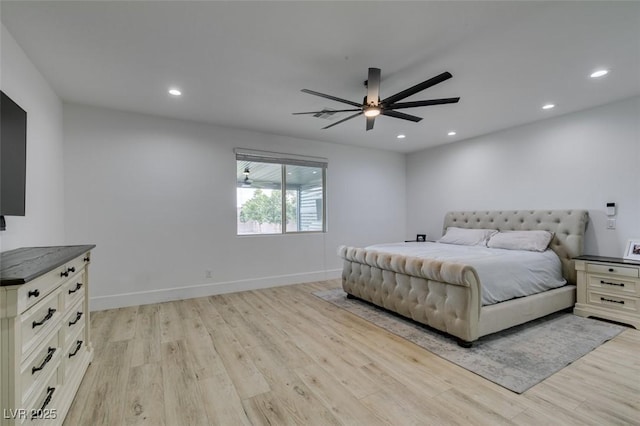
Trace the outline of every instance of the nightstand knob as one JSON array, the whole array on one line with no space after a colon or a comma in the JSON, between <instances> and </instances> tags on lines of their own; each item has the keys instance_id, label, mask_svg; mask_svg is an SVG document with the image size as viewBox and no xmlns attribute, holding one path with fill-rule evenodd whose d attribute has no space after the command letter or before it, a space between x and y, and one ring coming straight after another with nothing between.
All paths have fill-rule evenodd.
<instances>
[{"instance_id":1,"label":"nightstand knob","mask_svg":"<svg viewBox=\"0 0 640 426\"><path fill-rule=\"evenodd\" d=\"M614 268L609 268L608 271L610 272L614 272L615 271Z\"/></svg>"}]
</instances>

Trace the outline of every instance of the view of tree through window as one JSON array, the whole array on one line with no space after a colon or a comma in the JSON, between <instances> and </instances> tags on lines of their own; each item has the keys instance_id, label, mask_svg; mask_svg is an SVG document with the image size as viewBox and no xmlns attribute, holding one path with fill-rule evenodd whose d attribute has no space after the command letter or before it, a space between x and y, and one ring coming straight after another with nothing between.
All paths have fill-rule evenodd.
<instances>
[{"instance_id":1,"label":"view of tree through window","mask_svg":"<svg viewBox=\"0 0 640 426\"><path fill-rule=\"evenodd\" d=\"M241 235L304 232L321 232L325 231L324 210L324 191L325 167L242 160L237 159L237 233Z\"/></svg>"}]
</instances>

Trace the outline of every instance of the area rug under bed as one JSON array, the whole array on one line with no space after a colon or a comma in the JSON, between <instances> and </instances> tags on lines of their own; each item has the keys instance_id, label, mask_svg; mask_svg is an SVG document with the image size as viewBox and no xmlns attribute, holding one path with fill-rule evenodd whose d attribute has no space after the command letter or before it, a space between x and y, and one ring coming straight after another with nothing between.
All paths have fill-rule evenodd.
<instances>
[{"instance_id":1,"label":"area rug under bed","mask_svg":"<svg viewBox=\"0 0 640 426\"><path fill-rule=\"evenodd\" d=\"M312 293L316 296L356 315L386 330L410 341L443 358L514 392L522 393L622 332L626 327L592 319L579 317L567 312L561 312L481 338L475 342L472 348L465 349L459 346L454 339L439 332L357 299L347 299L344 291L339 288Z\"/></svg>"}]
</instances>

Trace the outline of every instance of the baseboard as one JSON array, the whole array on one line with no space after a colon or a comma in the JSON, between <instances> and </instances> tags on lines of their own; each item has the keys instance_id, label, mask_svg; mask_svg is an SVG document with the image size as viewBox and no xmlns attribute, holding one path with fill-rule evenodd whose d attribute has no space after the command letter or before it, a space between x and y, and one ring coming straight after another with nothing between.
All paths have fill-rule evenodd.
<instances>
[{"instance_id":1,"label":"baseboard","mask_svg":"<svg viewBox=\"0 0 640 426\"><path fill-rule=\"evenodd\" d=\"M274 287L340 278L342 269L305 273L284 275L224 282L201 284L182 287L160 289L103 296L90 297L89 301L90 311L98 311L108 309L156 303L222 294Z\"/></svg>"}]
</instances>

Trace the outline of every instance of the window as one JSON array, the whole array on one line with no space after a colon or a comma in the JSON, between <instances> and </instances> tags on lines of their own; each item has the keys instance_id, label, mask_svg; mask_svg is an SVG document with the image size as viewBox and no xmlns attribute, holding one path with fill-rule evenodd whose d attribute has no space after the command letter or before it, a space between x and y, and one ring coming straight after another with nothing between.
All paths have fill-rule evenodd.
<instances>
[{"instance_id":1,"label":"window","mask_svg":"<svg viewBox=\"0 0 640 426\"><path fill-rule=\"evenodd\" d=\"M285 154L236 149L237 235L272 234L310 232L326 232L325 191L327 160L322 158L297 156Z\"/></svg>"}]
</instances>

